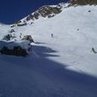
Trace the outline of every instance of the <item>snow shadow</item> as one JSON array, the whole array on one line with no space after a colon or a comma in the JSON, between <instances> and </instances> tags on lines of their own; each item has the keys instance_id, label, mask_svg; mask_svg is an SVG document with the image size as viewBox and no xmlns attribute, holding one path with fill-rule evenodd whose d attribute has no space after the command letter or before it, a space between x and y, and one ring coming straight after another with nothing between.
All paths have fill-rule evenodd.
<instances>
[{"instance_id":1,"label":"snow shadow","mask_svg":"<svg viewBox=\"0 0 97 97\"><path fill-rule=\"evenodd\" d=\"M29 56L24 58L20 57L6 56L1 56L0 54L0 97L97 97L97 78L84 74L72 71L65 68L68 65L66 64L61 64L48 59L48 57L60 57L56 55L56 51L50 48L42 46L33 46L33 48L32 55Z\"/></svg>"}]
</instances>

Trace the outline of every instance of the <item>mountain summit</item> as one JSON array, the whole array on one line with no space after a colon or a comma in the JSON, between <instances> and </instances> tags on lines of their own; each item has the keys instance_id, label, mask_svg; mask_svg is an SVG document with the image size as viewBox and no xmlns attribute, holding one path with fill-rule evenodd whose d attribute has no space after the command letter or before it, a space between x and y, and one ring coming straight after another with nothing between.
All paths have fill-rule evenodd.
<instances>
[{"instance_id":1,"label":"mountain summit","mask_svg":"<svg viewBox=\"0 0 97 97\"><path fill-rule=\"evenodd\" d=\"M73 5L77 4L78 5L88 5L86 4L93 5L97 5L97 0L70 0L70 3Z\"/></svg>"}]
</instances>

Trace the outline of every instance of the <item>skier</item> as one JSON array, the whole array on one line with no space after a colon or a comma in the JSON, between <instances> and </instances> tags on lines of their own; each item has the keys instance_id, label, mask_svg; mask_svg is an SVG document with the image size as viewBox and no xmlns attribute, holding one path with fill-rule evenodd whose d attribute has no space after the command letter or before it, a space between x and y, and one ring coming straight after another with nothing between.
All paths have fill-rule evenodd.
<instances>
[{"instance_id":1,"label":"skier","mask_svg":"<svg viewBox=\"0 0 97 97\"><path fill-rule=\"evenodd\" d=\"M51 33L51 37L53 38L53 33Z\"/></svg>"}]
</instances>

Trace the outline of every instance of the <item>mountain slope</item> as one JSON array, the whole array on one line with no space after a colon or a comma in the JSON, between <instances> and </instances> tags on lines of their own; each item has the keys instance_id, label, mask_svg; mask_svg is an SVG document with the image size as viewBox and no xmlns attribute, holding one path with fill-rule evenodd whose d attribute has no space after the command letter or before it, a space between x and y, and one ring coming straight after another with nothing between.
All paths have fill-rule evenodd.
<instances>
[{"instance_id":1,"label":"mountain slope","mask_svg":"<svg viewBox=\"0 0 97 97\"><path fill-rule=\"evenodd\" d=\"M1 24L0 25L0 41L4 36L5 35L9 32L7 31L10 31L10 26L9 25Z\"/></svg>"},{"instance_id":2,"label":"mountain slope","mask_svg":"<svg viewBox=\"0 0 97 97\"><path fill-rule=\"evenodd\" d=\"M10 33L9 29L10 30L15 30L10 34L15 35L15 41L19 41L26 35L31 35L35 42L36 43L32 43L32 53L26 58L1 55L0 56L0 96L3 97L36 97L96 97L97 95L97 53L96 55L97 47L97 21L96 23L97 15L97 6L92 5L92 6L87 5L87 6L68 7L68 4L66 5L63 4L61 8L62 11L51 18L39 16L39 18L32 21L32 19L28 20L27 22L26 17L20 21L24 21L26 22L21 22L19 26L17 24L13 24L7 27L11 27L9 28L4 28L6 29L6 34ZM3 28L0 28L0 32ZM22 23L26 23L27 24L22 24Z\"/></svg>"},{"instance_id":3,"label":"mountain slope","mask_svg":"<svg viewBox=\"0 0 97 97\"><path fill-rule=\"evenodd\" d=\"M30 34L36 42L40 42L45 43L45 45L49 46L59 52L58 55L61 57L57 57L57 61L68 64L73 64L73 67L77 68L85 72L90 72L94 74L96 74L96 69L95 71L97 61L96 60L96 55L92 50L92 48L97 49L97 45L96 47L97 41L97 37L94 37L97 35L96 30L97 32L97 28L96 17L97 17L96 12L97 7L95 6L86 6L80 7L81 6L77 7L63 8L63 11L59 14L51 18L45 18L41 17L37 20L35 20L33 24L28 24L25 26L18 27L18 26L14 28L16 36L19 38L20 33L22 33L22 37L27 34ZM53 38L52 39L51 34L53 34ZM72 68L72 66L69 67ZM30 22L29 20L28 23Z\"/></svg>"}]
</instances>

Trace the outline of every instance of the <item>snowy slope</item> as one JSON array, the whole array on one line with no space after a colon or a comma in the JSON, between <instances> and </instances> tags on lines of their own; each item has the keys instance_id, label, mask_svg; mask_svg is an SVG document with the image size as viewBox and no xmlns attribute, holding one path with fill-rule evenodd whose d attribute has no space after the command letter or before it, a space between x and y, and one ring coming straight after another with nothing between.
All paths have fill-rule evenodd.
<instances>
[{"instance_id":1,"label":"snowy slope","mask_svg":"<svg viewBox=\"0 0 97 97\"><path fill-rule=\"evenodd\" d=\"M32 24L29 24L25 26L21 27L17 27L13 28L16 30L16 36L19 37L20 33L24 34L22 35L31 34L35 41L46 43L43 45L45 45L57 51L57 53L55 53L61 57L54 57L53 60L56 61L56 60L61 63L66 64L64 63L71 65L66 68L70 68L87 73L97 76L96 67L97 69L97 61L96 59L97 55L92 52L92 50L93 46L96 50L97 48L97 27L96 28L97 24L96 20L97 18L96 12L97 14L97 6L84 6L82 7L81 6L77 7L63 8L63 11L59 14L54 17L50 18L45 18L41 17ZM53 38L51 38L51 34L53 34ZM91 10L91 12L87 12L90 10Z\"/></svg>"},{"instance_id":2,"label":"snowy slope","mask_svg":"<svg viewBox=\"0 0 97 97\"><path fill-rule=\"evenodd\" d=\"M10 30L10 25L0 24L0 41Z\"/></svg>"},{"instance_id":3,"label":"snowy slope","mask_svg":"<svg viewBox=\"0 0 97 97\"><path fill-rule=\"evenodd\" d=\"M3 97L57 97L96 97L97 95L97 62L97 54L95 54L92 50L93 47L96 51L97 49L97 6L92 6L87 5L87 6L68 7L66 8L62 7L62 12L58 14L51 18L44 18L40 16L40 18L32 22L32 20L28 21L25 20L25 18L21 20L26 21L27 25L21 26L15 26L11 28L9 29L14 29L16 31L11 34L15 34L17 40L21 40L20 35L22 33L22 37L26 35L32 35L33 38L36 43L31 45L33 45L33 47L32 54L26 58L20 58L9 56L0 55L0 73L1 71L0 80L0 96ZM6 27L6 33L8 33L9 27ZM4 28L0 28L0 31L3 31Z\"/></svg>"}]
</instances>

